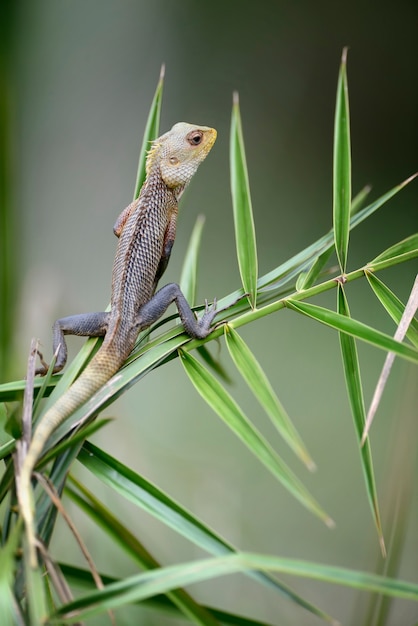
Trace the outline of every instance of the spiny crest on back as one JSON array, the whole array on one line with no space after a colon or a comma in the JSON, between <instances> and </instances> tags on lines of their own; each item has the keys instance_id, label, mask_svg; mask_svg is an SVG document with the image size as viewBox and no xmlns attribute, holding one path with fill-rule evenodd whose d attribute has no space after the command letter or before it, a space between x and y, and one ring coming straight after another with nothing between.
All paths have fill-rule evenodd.
<instances>
[{"instance_id":1,"label":"spiny crest on back","mask_svg":"<svg viewBox=\"0 0 418 626\"><path fill-rule=\"evenodd\" d=\"M161 143L159 143L159 139L155 139L151 144L151 148L147 151L146 164L146 173L147 177L148 177L153 166L158 156L161 145Z\"/></svg>"}]
</instances>

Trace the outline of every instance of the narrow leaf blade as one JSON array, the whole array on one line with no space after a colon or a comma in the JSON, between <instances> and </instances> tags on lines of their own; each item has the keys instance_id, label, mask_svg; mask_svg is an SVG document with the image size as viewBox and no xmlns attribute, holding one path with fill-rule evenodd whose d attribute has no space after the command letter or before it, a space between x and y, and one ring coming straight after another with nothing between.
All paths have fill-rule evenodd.
<instances>
[{"instance_id":1,"label":"narrow leaf blade","mask_svg":"<svg viewBox=\"0 0 418 626\"><path fill-rule=\"evenodd\" d=\"M197 277L198 260L205 218L201 214L197 219L191 235L188 247L184 259L180 282L181 289L184 295L191 306L195 304L196 295Z\"/></svg>"},{"instance_id":2,"label":"narrow leaf blade","mask_svg":"<svg viewBox=\"0 0 418 626\"><path fill-rule=\"evenodd\" d=\"M394 352L389 352L386 357L384 365L377 384L367 416L361 443L363 445L367 436L382 396L395 356ZM401 341L407 332L418 308L418 275L417 275L406 306L394 336L395 339Z\"/></svg>"},{"instance_id":3,"label":"narrow leaf blade","mask_svg":"<svg viewBox=\"0 0 418 626\"><path fill-rule=\"evenodd\" d=\"M388 261L396 259L397 257L401 257L407 254L414 253L418 253L418 233L415 233L407 238L395 244L387 249L372 260L369 264L370 266L374 266L383 262L384 261Z\"/></svg>"},{"instance_id":4,"label":"narrow leaf blade","mask_svg":"<svg viewBox=\"0 0 418 626\"><path fill-rule=\"evenodd\" d=\"M320 518L331 528L334 524L331 519L309 493L293 473L277 454L245 415L235 401L220 384L215 377L211 374L193 357L189 353L182 351L181 358L185 370L196 389L201 396L241 440L258 459L289 491L295 497L309 510Z\"/></svg>"},{"instance_id":5,"label":"narrow leaf blade","mask_svg":"<svg viewBox=\"0 0 418 626\"><path fill-rule=\"evenodd\" d=\"M385 351L391 351L406 359L418 363L418 351L412 347L403 343L397 341L388 335L352 318L350 318L325 308L305 302L301 302L289 298L286 302L286 307L290 308L337 330L351 335Z\"/></svg>"},{"instance_id":6,"label":"narrow leaf blade","mask_svg":"<svg viewBox=\"0 0 418 626\"><path fill-rule=\"evenodd\" d=\"M341 332L339 334L345 380L356 434L360 444L365 422L365 411L364 400L360 369L356 344L354 339L351 335ZM367 493L372 512L373 517L383 555L387 554L386 553L379 508L376 486L374 476L373 464L370 443L368 440L367 444L360 448L360 454L363 473L365 480ZM339 283L337 294L337 299L338 313L343 316L350 317L350 313L343 287Z\"/></svg>"},{"instance_id":7,"label":"narrow leaf blade","mask_svg":"<svg viewBox=\"0 0 418 626\"><path fill-rule=\"evenodd\" d=\"M133 198L135 200L138 196L146 176L146 155L152 141L153 141L158 137L159 133L160 116L162 99L165 69L165 65L162 65L157 86L147 119L140 152Z\"/></svg>"},{"instance_id":8,"label":"narrow leaf blade","mask_svg":"<svg viewBox=\"0 0 418 626\"><path fill-rule=\"evenodd\" d=\"M351 156L349 110L348 91L346 67L347 53L347 47L343 51L338 81L334 129L333 191L333 214L335 245L337 255L342 275L346 270L348 248L351 198Z\"/></svg>"},{"instance_id":9,"label":"narrow leaf blade","mask_svg":"<svg viewBox=\"0 0 418 626\"><path fill-rule=\"evenodd\" d=\"M140 566L148 570L155 569L161 566L138 539L90 492L80 483L76 479L71 479L73 483L83 495L83 497L71 488L67 487L66 492L73 502L81 508L94 522L97 526L102 528L111 538L116 543ZM185 616L191 617L193 622L202 626L219 626L219 622L203 607L196 602L188 593L181 589L177 589L166 593L171 600Z\"/></svg>"},{"instance_id":10,"label":"narrow leaf blade","mask_svg":"<svg viewBox=\"0 0 418 626\"><path fill-rule=\"evenodd\" d=\"M305 465L311 470L315 469L315 465L304 444L301 438L273 389L267 377L256 358L242 338L231 326L225 325L225 338L228 349L233 360L238 370L270 418L273 424L284 439Z\"/></svg>"},{"instance_id":11,"label":"narrow leaf blade","mask_svg":"<svg viewBox=\"0 0 418 626\"><path fill-rule=\"evenodd\" d=\"M244 292L249 294L250 303L255 308L256 298L258 267L257 258L255 229L252 208L248 174L246 160L244 143L239 105L238 94L235 93L233 102L230 137L230 154L231 188L238 262Z\"/></svg>"},{"instance_id":12,"label":"narrow leaf blade","mask_svg":"<svg viewBox=\"0 0 418 626\"><path fill-rule=\"evenodd\" d=\"M398 326L405 310L405 306L389 288L386 284L385 284L373 273L367 272L366 277L370 286L382 305ZM418 320L414 317L406 333L406 336L417 349L418 347Z\"/></svg>"},{"instance_id":13,"label":"narrow leaf blade","mask_svg":"<svg viewBox=\"0 0 418 626\"><path fill-rule=\"evenodd\" d=\"M156 594L165 593L170 589L195 583L228 574L261 568L267 570L282 572L290 575L328 582L366 591L418 601L418 585L407 581L392 579L370 573L266 555L239 553L233 555L197 561L166 567L160 570L143 573L106 586L103 590L95 591L60 608L56 615L63 616L77 610L77 615L69 619L82 619L108 609L139 601Z\"/></svg>"}]
</instances>

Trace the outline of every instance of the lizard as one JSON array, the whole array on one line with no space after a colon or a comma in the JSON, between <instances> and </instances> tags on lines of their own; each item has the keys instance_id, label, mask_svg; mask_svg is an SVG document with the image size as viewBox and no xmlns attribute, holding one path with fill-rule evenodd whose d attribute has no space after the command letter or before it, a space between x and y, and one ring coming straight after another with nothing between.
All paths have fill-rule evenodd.
<instances>
[{"instance_id":1,"label":"lizard","mask_svg":"<svg viewBox=\"0 0 418 626\"><path fill-rule=\"evenodd\" d=\"M171 303L175 303L185 331L191 338L206 338L213 329L212 323L218 312L215 299L211 308L207 302L203 315L197 320L178 284L169 283L156 292L157 285L167 266L175 238L179 199L199 166L209 153L217 137L217 132L213 128L181 122L153 142L146 159L146 177L137 199L125 208L115 223L114 232L118 239L112 274L110 311L69 316L57 320L53 327L53 349L57 356L53 372L59 372L65 365L67 358L66 334L105 338L96 354L81 374L39 421L22 462L17 485L18 500L28 540L30 564L34 569L37 565L34 501L31 484L32 473L49 437L75 410L83 404L119 370L133 349L139 332L147 328L162 316ZM36 370L36 374L46 375L48 367L40 353L41 367Z\"/></svg>"}]
</instances>

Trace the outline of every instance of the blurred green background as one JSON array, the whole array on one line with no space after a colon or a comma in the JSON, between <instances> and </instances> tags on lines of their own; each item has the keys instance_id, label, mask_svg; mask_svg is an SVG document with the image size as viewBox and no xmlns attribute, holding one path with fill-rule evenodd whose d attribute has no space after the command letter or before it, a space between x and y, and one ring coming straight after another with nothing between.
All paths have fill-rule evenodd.
<instances>
[{"instance_id":1,"label":"blurred green background","mask_svg":"<svg viewBox=\"0 0 418 626\"><path fill-rule=\"evenodd\" d=\"M9 292L3 291L3 315L11 318L14 361L8 363L10 375L22 378L31 336L40 337L46 354L50 354L52 320L73 313L104 309L109 299L110 275L116 241L111 229L117 215L132 199L140 141L162 62L167 63L161 129L165 131L179 120L217 127L218 142L183 200L176 245L163 282L178 281L185 248L198 213L206 214L199 280L199 299L223 296L239 286L229 186L228 147L232 90L239 90L257 233L260 275L267 272L323 234L332 224L332 132L337 76L342 47L349 45L348 70L351 113L354 193L370 182L375 198L417 170L418 50L418 3L404 0L394 3L286 2L98 1L37 0L4 3L2 9L3 93L3 126L8 168L5 179L11 216L2 221L3 243L12 249L14 279ZM146 378L105 414L121 418L93 438L96 443L156 483L241 549L373 570L376 561L377 541L368 507L344 383L337 334L286 310L242 331L295 422L319 467L311 476L289 454L234 371L222 344L211 348L234 378L232 393L337 522L335 531L327 530L280 487L196 395L176 360ZM371 435L377 479L383 509L394 507L387 497L397 434L403 432L399 480L414 468L416 452L416 370L397 362ZM258 585L238 576L196 586L191 590L199 600L282 625L315 624L320 622ZM416 229L418 188L416 181L352 234L349 269L354 269ZM202 553L124 501L110 502L105 487L93 481L90 487L115 510L164 565L196 558ZM293 587L346 624L357 624L365 598L346 590L297 579ZM115 576L136 571L82 515L72 510L101 571ZM354 283L347 290L353 316L393 334L394 328L365 284ZM412 507L399 576L417 581L417 486L408 497ZM359 350L368 406L385 355L361 344ZM413 282L415 268L411 263L379 275L405 302ZM418 608L410 602L394 602L388 624L410 624L418 619ZM121 617L121 623L173 624L168 618L136 610ZM58 532L54 550L62 559L82 563L73 544ZM333 307L336 294L329 294L319 302ZM81 343L70 339L72 355Z\"/></svg>"}]
</instances>

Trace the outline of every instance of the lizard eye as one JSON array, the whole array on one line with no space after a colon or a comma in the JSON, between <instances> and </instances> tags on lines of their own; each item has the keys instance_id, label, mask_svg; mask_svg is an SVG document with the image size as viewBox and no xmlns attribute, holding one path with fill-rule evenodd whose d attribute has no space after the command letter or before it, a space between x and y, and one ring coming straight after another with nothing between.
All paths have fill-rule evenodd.
<instances>
[{"instance_id":1,"label":"lizard eye","mask_svg":"<svg viewBox=\"0 0 418 626\"><path fill-rule=\"evenodd\" d=\"M199 145L201 142L203 138L203 132L201 131L193 131L187 135L187 141L188 141L190 145L195 146Z\"/></svg>"}]
</instances>

